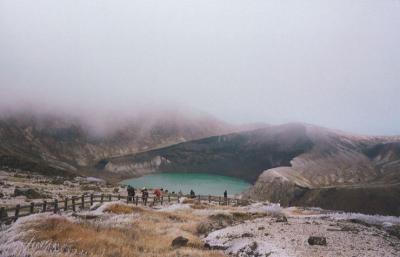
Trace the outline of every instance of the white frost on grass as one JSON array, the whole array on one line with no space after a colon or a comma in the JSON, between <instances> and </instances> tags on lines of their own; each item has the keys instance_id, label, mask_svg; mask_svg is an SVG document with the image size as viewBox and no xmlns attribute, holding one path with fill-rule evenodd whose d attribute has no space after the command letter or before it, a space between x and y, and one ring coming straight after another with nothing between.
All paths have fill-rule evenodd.
<instances>
[{"instance_id":1,"label":"white frost on grass","mask_svg":"<svg viewBox=\"0 0 400 257\"><path fill-rule=\"evenodd\" d=\"M27 243L24 241L30 233L33 230L27 230L30 224L34 224L41 220L56 217L62 218L61 217L53 214L47 213L40 214L36 214L21 218L11 225L1 227L0 234L0 257L24 257L33 256L33 254L40 256L40 252L52 253L53 257L63 253L63 256L68 256L69 254L78 255L82 254L75 251L77 250L67 249L61 249L59 245L46 241L36 242L32 239Z\"/></svg>"},{"instance_id":2,"label":"white frost on grass","mask_svg":"<svg viewBox=\"0 0 400 257\"><path fill-rule=\"evenodd\" d=\"M118 214L120 215L112 214L106 214L102 215L99 219L89 220L88 220L84 222L89 222L94 225L98 227L107 228L126 228L126 226L132 224L139 216L139 214L135 213L131 213L133 214Z\"/></svg>"},{"instance_id":3,"label":"white frost on grass","mask_svg":"<svg viewBox=\"0 0 400 257\"><path fill-rule=\"evenodd\" d=\"M167 212L174 212L180 210L185 210L190 209L190 205L188 204L173 204L169 205L162 206L156 211Z\"/></svg>"},{"instance_id":4,"label":"white frost on grass","mask_svg":"<svg viewBox=\"0 0 400 257\"><path fill-rule=\"evenodd\" d=\"M225 214L229 215L231 212L229 210L211 209L198 209L193 211L193 214L200 216L207 216L221 214Z\"/></svg>"},{"instance_id":5,"label":"white frost on grass","mask_svg":"<svg viewBox=\"0 0 400 257\"><path fill-rule=\"evenodd\" d=\"M248 206L240 207L237 209L253 213L259 212L260 213L266 213L272 216L279 215L283 215L284 208L281 207L280 204L276 203L261 202L255 203L254 203Z\"/></svg>"},{"instance_id":6,"label":"white frost on grass","mask_svg":"<svg viewBox=\"0 0 400 257\"><path fill-rule=\"evenodd\" d=\"M112 206L118 204L122 205L126 205L126 202L125 204L122 200L120 201L115 201L104 203L99 206L94 210L87 213L98 215L100 215L102 214L108 209ZM94 207L95 204L92 204L94 205L90 208Z\"/></svg>"}]
</instances>

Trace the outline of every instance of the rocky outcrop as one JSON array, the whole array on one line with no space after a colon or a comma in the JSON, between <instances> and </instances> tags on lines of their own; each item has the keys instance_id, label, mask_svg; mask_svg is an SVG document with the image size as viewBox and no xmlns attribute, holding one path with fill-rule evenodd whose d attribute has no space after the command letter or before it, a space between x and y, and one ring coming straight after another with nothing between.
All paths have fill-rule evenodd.
<instances>
[{"instance_id":1,"label":"rocky outcrop","mask_svg":"<svg viewBox=\"0 0 400 257\"><path fill-rule=\"evenodd\" d=\"M180 236L178 237L177 237L171 242L171 246L174 247L182 247L186 246L189 240L187 238Z\"/></svg>"},{"instance_id":2,"label":"rocky outcrop","mask_svg":"<svg viewBox=\"0 0 400 257\"><path fill-rule=\"evenodd\" d=\"M39 199L46 198L46 196L39 192L34 189L28 188L15 188L14 192L14 196L24 196L28 198L29 199Z\"/></svg>"},{"instance_id":3,"label":"rocky outcrop","mask_svg":"<svg viewBox=\"0 0 400 257\"><path fill-rule=\"evenodd\" d=\"M310 236L307 241L308 241L309 245L315 245L326 246L327 244L326 238L325 237L315 236Z\"/></svg>"},{"instance_id":4,"label":"rocky outcrop","mask_svg":"<svg viewBox=\"0 0 400 257\"><path fill-rule=\"evenodd\" d=\"M320 128L313 126L305 125L307 131L306 135L312 140L314 146L311 150L296 157L291 162L291 167L282 167L265 170L260 176L254 186L244 193L244 197L250 197L259 200L267 200L280 203L285 206L293 205L308 206L317 206L328 209L362 212L366 213L400 215L400 178L399 174L400 166L400 142L398 137L366 137L356 136Z\"/></svg>"}]
</instances>

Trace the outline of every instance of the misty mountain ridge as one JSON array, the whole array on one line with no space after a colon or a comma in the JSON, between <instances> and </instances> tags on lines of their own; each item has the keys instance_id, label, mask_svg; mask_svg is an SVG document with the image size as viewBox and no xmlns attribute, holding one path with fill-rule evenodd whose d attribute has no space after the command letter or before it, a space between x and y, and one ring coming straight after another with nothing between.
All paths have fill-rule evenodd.
<instances>
[{"instance_id":1,"label":"misty mountain ridge","mask_svg":"<svg viewBox=\"0 0 400 257\"><path fill-rule=\"evenodd\" d=\"M129 154L210 136L223 134L243 129L239 126L235 126L219 120L207 114L191 111L179 112L172 109L165 109L157 112L149 111L141 113L133 111L131 115L122 115L107 113L101 118L95 115L91 116L87 113L74 116L70 114L46 112L20 111L0 116L0 153L2 166L18 167L24 163L23 167L30 167L39 166L38 170L43 168L69 172L86 172L100 159ZM258 124L254 127L263 125Z\"/></svg>"},{"instance_id":2,"label":"misty mountain ridge","mask_svg":"<svg viewBox=\"0 0 400 257\"><path fill-rule=\"evenodd\" d=\"M242 195L259 200L268 200L288 205L320 206L326 208L377 213L399 214L400 198L400 136L364 136L302 123L292 123L274 126L262 124L235 126L206 115L195 115L167 110L154 116L138 115L131 119L114 122L106 134L95 131L87 123L76 117L51 114L43 114L21 113L2 117L0 121L0 160L1 168L29 170L49 175L92 175L117 180L157 172L196 172L213 173L241 178L255 185ZM345 202L337 199L350 199Z\"/></svg>"}]
</instances>

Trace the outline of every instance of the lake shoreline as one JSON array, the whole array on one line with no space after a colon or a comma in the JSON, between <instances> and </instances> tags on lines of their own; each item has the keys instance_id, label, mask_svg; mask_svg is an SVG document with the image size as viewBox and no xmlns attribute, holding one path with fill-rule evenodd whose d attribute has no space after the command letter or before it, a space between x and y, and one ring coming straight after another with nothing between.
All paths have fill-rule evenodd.
<instances>
[{"instance_id":1,"label":"lake shoreline","mask_svg":"<svg viewBox=\"0 0 400 257\"><path fill-rule=\"evenodd\" d=\"M223 195L223 191L227 190L229 195L238 195L252 186L250 183L238 178L227 176L218 175L210 173L180 172L160 172L123 180L118 183L121 185L130 185L136 188L163 188L171 192L178 192L182 191L182 193L187 194L192 190L197 194L210 195Z\"/></svg>"}]
</instances>

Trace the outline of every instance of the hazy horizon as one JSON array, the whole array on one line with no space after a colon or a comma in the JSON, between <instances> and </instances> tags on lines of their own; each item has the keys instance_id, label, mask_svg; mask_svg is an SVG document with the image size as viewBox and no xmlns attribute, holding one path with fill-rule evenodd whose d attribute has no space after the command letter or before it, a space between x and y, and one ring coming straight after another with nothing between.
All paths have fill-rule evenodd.
<instances>
[{"instance_id":1,"label":"hazy horizon","mask_svg":"<svg viewBox=\"0 0 400 257\"><path fill-rule=\"evenodd\" d=\"M101 115L106 112L124 115L169 107L185 111L186 109L207 113L221 120L236 124L260 122L271 124L280 124L290 122L304 122L360 134L379 135L400 135L400 119L398 113L400 109L400 1L395 0L281 1L196 0L182 1L175 0L157 1L18 1L0 0L0 113L24 109L35 109L79 115L83 112Z\"/></svg>"}]
</instances>

